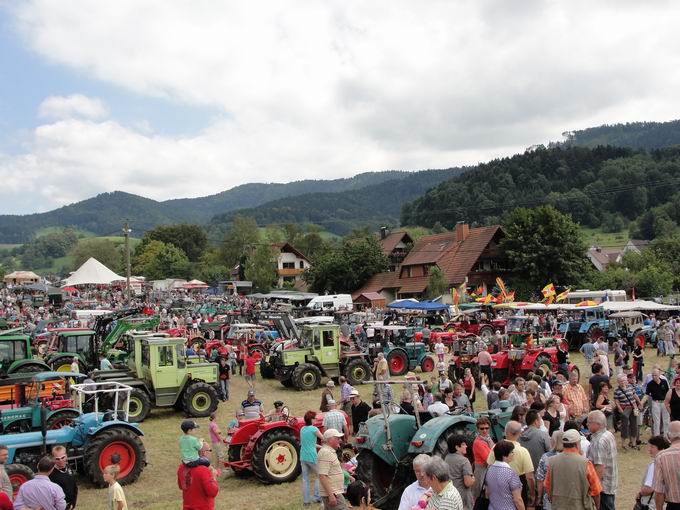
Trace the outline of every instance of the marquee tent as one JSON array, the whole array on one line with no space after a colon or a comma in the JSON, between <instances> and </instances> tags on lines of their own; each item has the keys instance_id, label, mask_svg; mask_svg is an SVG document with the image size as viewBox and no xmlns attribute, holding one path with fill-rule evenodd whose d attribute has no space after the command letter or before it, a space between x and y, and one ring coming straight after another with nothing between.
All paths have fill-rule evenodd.
<instances>
[{"instance_id":1,"label":"marquee tent","mask_svg":"<svg viewBox=\"0 0 680 510\"><path fill-rule=\"evenodd\" d=\"M388 308L397 309L413 310L428 311L435 311L444 310L448 309L448 305L440 303L429 301L424 301L420 302L407 299L403 300L395 301L387 305Z\"/></svg>"},{"instance_id":2,"label":"marquee tent","mask_svg":"<svg viewBox=\"0 0 680 510\"><path fill-rule=\"evenodd\" d=\"M125 278L115 273L97 260L91 257L73 273L63 281L63 286L92 285L102 285L111 284L112 282L125 280Z\"/></svg>"}]
</instances>

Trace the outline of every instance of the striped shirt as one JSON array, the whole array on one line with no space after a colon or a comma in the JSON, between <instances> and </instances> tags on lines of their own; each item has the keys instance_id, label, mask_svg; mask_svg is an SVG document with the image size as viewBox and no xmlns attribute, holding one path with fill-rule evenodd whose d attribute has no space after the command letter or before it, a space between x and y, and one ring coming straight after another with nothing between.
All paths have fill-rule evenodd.
<instances>
[{"instance_id":1,"label":"striped shirt","mask_svg":"<svg viewBox=\"0 0 680 510\"><path fill-rule=\"evenodd\" d=\"M601 480L602 492L611 495L615 495L618 488L618 469L616 439L610 431L603 429L592 435L590 446L588 450L587 457L595 466L601 465L605 468Z\"/></svg>"},{"instance_id":2,"label":"striped shirt","mask_svg":"<svg viewBox=\"0 0 680 510\"><path fill-rule=\"evenodd\" d=\"M325 430L334 429L342 433L345 433L346 429L345 415L341 412L336 410L332 410L325 413L323 420L323 426Z\"/></svg>"},{"instance_id":3,"label":"striped shirt","mask_svg":"<svg viewBox=\"0 0 680 510\"><path fill-rule=\"evenodd\" d=\"M440 493L433 494L428 503L426 510L462 510L464 509L461 497L451 481L450 480Z\"/></svg>"},{"instance_id":4,"label":"striped shirt","mask_svg":"<svg viewBox=\"0 0 680 510\"><path fill-rule=\"evenodd\" d=\"M344 490L344 477L341 465L337 455L336 451L327 445L323 445L318 452L317 457L318 474L328 476L333 494L342 494ZM319 495L328 497L324 486L320 482L319 487Z\"/></svg>"},{"instance_id":5,"label":"striped shirt","mask_svg":"<svg viewBox=\"0 0 680 510\"><path fill-rule=\"evenodd\" d=\"M663 493L666 502L680 503L680 448L674 446L659 453L654 460L654 467L653 488L655 492Z\"/></svg>"},{"instance_id":6,"label":"striped shirt","mask_svg":"<svg viewBox=\"0 0 680 510\"><path fill-rule=\"evenodd\" d=\"M614 398L619 404L623 409L634 407L636 400L636 392L634 387L630 384L623 388L617 387L614 392Z\"/></svg>"}]
</instances>

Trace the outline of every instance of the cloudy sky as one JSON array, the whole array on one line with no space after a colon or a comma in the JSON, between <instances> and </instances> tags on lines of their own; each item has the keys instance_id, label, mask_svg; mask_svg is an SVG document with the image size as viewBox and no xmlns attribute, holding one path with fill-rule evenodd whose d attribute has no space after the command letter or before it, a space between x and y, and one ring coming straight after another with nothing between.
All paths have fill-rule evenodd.
<instances>
[{"instance_id":1,"label":"cloudy sky","mask_svg":"<svg viewBox=\"0 0 680 510\"><path fill-rule=\"evenodd\" d=\"M106 191L123 190L160 200L213 193L247 182L282 182L306 178L331 178L378 170L440 168L473 163L518 152L533 144L560 139L562 131L613 122L680 118L680 39L677 35L680 2L477 0L415 2L403 0L273 1L268 2L144 0L0 0L0 213L23 213L47 210Z\"/></svg>"}]
</instances>

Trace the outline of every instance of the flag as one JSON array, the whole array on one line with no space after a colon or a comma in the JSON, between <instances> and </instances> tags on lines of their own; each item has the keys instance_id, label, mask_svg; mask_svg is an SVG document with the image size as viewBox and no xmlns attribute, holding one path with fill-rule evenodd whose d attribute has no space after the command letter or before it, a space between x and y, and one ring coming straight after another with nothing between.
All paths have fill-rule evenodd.
<instances>
[{"instance_id":1,"label":"flag","mask_svg":"<svg viewBox=\"0 0 680 510\"><path fill-rule=\"evenodd\" d=\"M635 299L635 289L633 286L632 291L632 301L635 301L636 297Z\"/></svg>"},{"instance_id":2,"label":"flag","mask_svg":"<svg viewBox=\"0 0 680 510\"><path fill-rule=\"evenodd\" d=\"M500 277L497 277L496 279L496 283L500 291L502 296L505 296L507 293L505 285L503 281Z\"/></svg>"},{"instance_id":3,"label":"flag","mask_svg":"<svg viewBox=\"0 0 680 510\"><path fill-rule=\"evenodd\" d=\"M541 292L545 298L547 298L556 294L555 286L551 283L550 283L544 287Z\"/></svg>"},{"instance_id":4,"label":"flag","mask_svg":"<svg viewBox=\"0 0 680 510\"><path fill-rule=\"evenodd\" d=\"M483 303L484 305L488 305L492 302L493 298L492 294L488 293L484 298Z\"/></svg>"},{"instance_id":5,"label":"flag","mask_svg":"<svg viewBox=\"0 0 680 510\"><path fill-rule=\"evenodd\" d=\"M452 299L453 305L457 307L459 303L459 294L457 289L456 288L452 288Z\"/></svg>"},{"instance_id":6,"label":"flag","mask_svg":"<svg viewBox=\"0 0 680 510\"><path fill-rule=\"evenodd\" d=\"M482 294L483 296L487 296L488 294L487 287L485 282L483 282L482 287Z\"/></svg>"},{"instance_id":7,"label":"flag","mask_svg":"<svg viewBox=\"0 0 680 510\"><path fill-rule=\"evenodd\" d=\"M515 298L515 291L512 291L505 296L505 301L508 302L514 302Z\"/></svg>"},{"instance_id":8,"label":"flag","mask_svg":"<svg viewBox=\"0 0 680 510\"><path fill-rule=\"evenodd\" d=\"M483 290L484 290L482 286L478 286L474 292L473 295L476 296L482 296L483 294Z\"/></svg>"},{"instance_id":9,"label":"flag","mask_svg":"<svg viewBox=\"0 0 680 510\"><path fill-rule=\"evenodd\" d=\"M555 301L558 302L566 300L566 299L569 295L570 291L571 290L567 289L556 296Z\"/></svg>"},{"instance_id":10,"label":"flag","mask_svg":"<svg viewBox=\"0 0 680 510\"><path fill-rule=\"evenodd\" d=\"M495 299L496 304L502 304L504 300L504 294L499 294Z\"/></svg>"}]
</instances>

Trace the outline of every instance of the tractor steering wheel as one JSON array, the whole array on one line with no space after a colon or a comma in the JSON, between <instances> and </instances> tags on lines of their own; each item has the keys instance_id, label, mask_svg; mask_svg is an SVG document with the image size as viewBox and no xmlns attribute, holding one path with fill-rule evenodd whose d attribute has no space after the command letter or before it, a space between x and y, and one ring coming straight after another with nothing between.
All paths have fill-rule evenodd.
<instances>
[{"instance_id":1,"label":"tractor steering wheel","mask_svg":"<svg viewBox=\"0 0 680 510\"><path fill-rule=\"evenodd\" d=\"M285 421L288 421L290 418L290 411L288 407L289 406L283 406L280 413L282 417Z\"/></svg>"}]
</instances>

